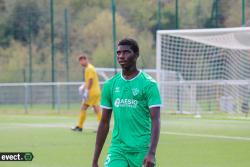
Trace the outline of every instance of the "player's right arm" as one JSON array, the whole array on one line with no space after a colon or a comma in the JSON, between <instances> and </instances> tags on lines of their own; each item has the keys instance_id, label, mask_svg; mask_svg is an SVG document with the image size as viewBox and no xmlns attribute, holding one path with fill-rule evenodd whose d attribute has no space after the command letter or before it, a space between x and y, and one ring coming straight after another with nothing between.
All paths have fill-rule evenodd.
<instances>
[{"instance_id":1,"label":"player's right arm","mask_svg":"<svg viewBox=\"0 0 250 167\"><path fill-rule=\"evenodd\" d=\"M110 121L112 113L112 111L111 109L107 109L103 108L102 114L102 118L99 125L97 133L95 148L93 160L92 165L92 167L98 167L98 160L104 144L108 134L110 125Z\"/></svg>"},{"instance_id":2,"label":"player's right arm","mask_svg":"<svg viewBox=\"0 0 250 167\"><path fill-rule=\"evenodd\" d=\"M98 160L104 144L109 131L111 115L112 115L112 106L111 91L109 82L106 82L104 85L102 90L101 105L103 109L102 112L102 118L99 124L98 130L97 133L95 148L92 164L92 167L98 167Z\"/></svg>"}]
</instances>

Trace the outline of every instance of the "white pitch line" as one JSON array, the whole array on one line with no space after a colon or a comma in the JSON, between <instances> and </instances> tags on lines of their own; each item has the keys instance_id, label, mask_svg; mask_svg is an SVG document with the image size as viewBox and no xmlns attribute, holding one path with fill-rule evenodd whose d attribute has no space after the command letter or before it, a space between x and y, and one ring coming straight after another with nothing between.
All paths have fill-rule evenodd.
<instances>
[{"instance_id":1,"label":"white pitch line","mask_svg":"<svg viewBox=\"0 0 250 167\"><path fill-rule=\"evenodd\" d=\"M0 129L13 128L26 128L24 127L33 128L70 128L74 125L72 124L73 125L67 124L45 124L33 123L35 124L31 123L12 123L8 124L1 124ZM90 122L85 125L84 129L97 129L98 126L97 123L92 123Z\"/></svg>"},{"instance_id":2,"label":"white pitch line","mask_svg":"<svg viewBox=\"0 0 250 167\"><path fill-rule=\"evenodd\" d=\"M171 132L163 131L165 132L161 132L161 134L172 135L183 136L196 137L211 138L224 139L239 140L250 141L250 138L248 137L232 136L215 135L204 134L188 133L175 132Z\"/></svg>"},{"instance_id":3,"label":"white pitch line","mask_svg":"<svg viewBox=\"0 0 250 167\"><path fill-rule=\"evenodd\" d=\"M222 139L237 140L250 141L250 137L231 136L230 136L206 134L190 133L178 132L162 131L161 134L169 135L186 136L193 137L210 138ZM0 129L12 128L32 127L35 128L50 128L48 127L55 128L70 128L70 126L69 125L61 124L36 124L22 123L18 124L14 123L12 124L5 124L9 126L4 126L0 127ZM97 127L96 123L89 122L91 123L86 124L84 129L96 129Z\"/></svg>"}]
</instances>

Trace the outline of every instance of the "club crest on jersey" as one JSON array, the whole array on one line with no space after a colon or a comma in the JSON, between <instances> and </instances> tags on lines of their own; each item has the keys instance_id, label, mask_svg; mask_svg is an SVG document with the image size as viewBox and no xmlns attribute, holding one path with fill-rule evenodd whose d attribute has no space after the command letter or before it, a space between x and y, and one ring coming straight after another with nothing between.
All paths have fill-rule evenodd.
<instances>
[{"instance_id":1,"label":"club crest on jersey","mask_svg":"<svg viewBox=\"0 0 250 167\"><path fill-rule=\"evenodd\" d=\"M139 94L139 89L137 88L132 88L132 94L135 96Z\"/></svg>"}]
</instances>

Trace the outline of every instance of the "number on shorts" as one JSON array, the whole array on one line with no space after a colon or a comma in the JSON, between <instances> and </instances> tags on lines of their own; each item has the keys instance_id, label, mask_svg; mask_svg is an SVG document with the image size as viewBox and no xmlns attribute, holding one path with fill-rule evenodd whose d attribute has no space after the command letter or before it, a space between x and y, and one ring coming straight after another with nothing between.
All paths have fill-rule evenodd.
<instances>
[{"instance_id":1,"label":"number on shorts","mask_svg":"<svg viewBox=\"0 0 250 167\"><path fill-rule=\"evenodd\" d=\"M105 167L107 167L107 166L110 162L110 160L111 154L107 154L107 156L105 162Z\"/></svg>"}]
</instances>

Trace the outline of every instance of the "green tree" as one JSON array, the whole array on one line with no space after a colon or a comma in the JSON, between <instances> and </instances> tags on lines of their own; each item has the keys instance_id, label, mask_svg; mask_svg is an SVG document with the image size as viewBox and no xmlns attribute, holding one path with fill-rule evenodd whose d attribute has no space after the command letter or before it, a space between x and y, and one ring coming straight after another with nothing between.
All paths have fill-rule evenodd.
<instances>
[{"instance_id":1,"label":"green tree","mask_svg":"<svg viewBox=\"0 0 250 167\"><path fill-rule=\"evenodd\" d=\"M20 43L12 40L10 43L10 47L6 48L1 48L0 46L0 71L4 71L4 75L0 75L0 81L3 82L20 82L25 80L24 75L25 69L27 65L27 57L26 59L27 52L27 48L22 46Z\"/></svg>"},{"instance_id":2,"label":"green tree","mask_svg":"<svg viewBox=\"0 0 250 167\"><path fill-rule=\"evenodd\" d=\"M24 44L28 42L29 38L28 32L29 30L29 26L31 26L31 30L32 36L36 36L41 28L42 24L40 24L42 13L39 7L36 2L37 1L28 1L22 2L18 1L15 5L15 6L7 21L8 25L5 30L5 34L6 38L11 37L16 40L20 41Z\"/></svg>"},{"instance_id":3,"label":"green tree","mask_svg":"<svg viewBox=\"0 0 250 167\"><path fill-rule=\"evenodd\" d=\"M99 14L96 18L96 19L91 22L83 29L82 30L81 35L85 40L84 44L85 48L85 50L83 50L91 55L94 52L93 57L97 56L99 60L100 59L104 60L103 62L107 62L107 58L109 60L109 64L95 64L98 66L110 65L108 66L111 67L113 63L112 48L113 50L112 43L112 16L110 10L105 10ZM131 36L129 37L135 36L136 32L124 19L123 17L118 14L117 14L116 18L117 28L117 38L119 39L123 37L126 37ZM103 49L103 54L99 53L101 49ZM109 56L104 54L109 53ZM96 52L95 49L99 49ZM98 59L94 58L94 61Z\"/></svg>"}]
</instances>

